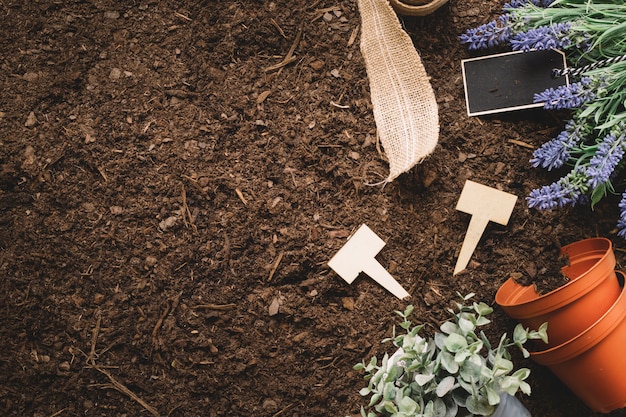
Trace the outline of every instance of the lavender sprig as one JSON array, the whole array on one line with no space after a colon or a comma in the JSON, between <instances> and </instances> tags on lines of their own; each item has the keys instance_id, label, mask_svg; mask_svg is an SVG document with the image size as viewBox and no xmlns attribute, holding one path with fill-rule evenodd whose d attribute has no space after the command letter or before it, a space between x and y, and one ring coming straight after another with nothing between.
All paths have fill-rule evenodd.
<instances>
[{"instance_id":1,"label":"lavender sprig","mask_svg":"<svg viewBox=\"0 0 626 417\"><path fill-rule=\"evenodd\" d=\"M533 157L530 161L533 167L539 167L547 169L548 171L562 167L570 158L572 150L576 148L584 139L589 130L588 126L584 123L577 123L573 120L569 120L565 128L559 135L550 141L545 143L539 148L534 151Z\"/></svg>"},{"instance_id":2,"label":"lavender sprig","mask_svg":"<svg viewBox=\"0 0 626 417\"><path fill-rule=\"evenodd\" d=\"M540 210L550 210L567 206L573 206L584 201L584 196L588 190L587 184L588 180L583 168L579 167L570 172L570 173L556 182L531 191L527 199L528 204L530 208L537 208Z\"/></svg>"},{"instance_id":3,"label":"lavender sprig","mask_svg":"<svg viewBox=\"0 0 626 417\"><path fill-rule=\"evenodd\" d=\"M501 15L498 19L482 25L476 28L467 30L466 33L460 36L460 42L463 44L468 44L468 49L475 50L496 46L508 42L513 32L512 26L510 24L509 19L509 15Z\"/></svg>"},{"instance_id":4,"label":"lavender sprig","mask_svg":"<svg viewBox=\"0 0 626 417\"><path fill-rule=\"evenodd\" d=\"M537 28L531 29L525 32L518 32L510 38L510 43L513 50L520 50L526 52L535 49L539 50L554 49L567 49L572 43L570 37L572 30L572 25L568 22L564 23L560 23L547 26L541 26Z\"/></svg>"},{"instance_id":5,"label":"lavender sprig","mask_svg":"<svg viewBox=\"0 0 626 417\"><path fill-rule=\"evenodd\" d=\"M547 7L551 5L555 0L511 0L510 2L505 4L503 8L505 11L509 9L514 9L522 7L530 3L536 6L541 7Z\"/></svg>"},{"instance_id":6,"label":"lavender sprig","mask_svg":"<svg viewBox=\"0 0 626 417\"><path fill-rule=\"evenodd\" d=\"M624 148L625 144L624 142L625 134L618 136L613 132L605 137L603 141L597 146L595 153L589 162L585 172L589 179L588 186L593 190L597 189L599 186L604 185L609 182L612 174L623 157L625 152Z\"/></svg>"},{"instance_id":7,"label":"lavender sprig","mask_svg":"<svg viewBox=\"0 0 626 417\"><path fill-rule=\"evenodd\" d=\"M626 239L626 191L622 193L622 197L618 205L620 212L620 216L619 220L617 224L618 231L617 235L625 239Z\"/></svg>"},{"instance_id":8,"label":"lavender sprig","mask_svg":"<svg viewBox=\"0 0 626 417\"><path fill-rule=\"evenodd\" d=\"M594 99L595 95L590 77L583 77L580 82L573 83L569 85L558 86L556 89L552 88L547 89L540 93L534 94L534 103L544 103L544 109L572 109L581 107L584 104Z\"/></svg>"}]
</instances>

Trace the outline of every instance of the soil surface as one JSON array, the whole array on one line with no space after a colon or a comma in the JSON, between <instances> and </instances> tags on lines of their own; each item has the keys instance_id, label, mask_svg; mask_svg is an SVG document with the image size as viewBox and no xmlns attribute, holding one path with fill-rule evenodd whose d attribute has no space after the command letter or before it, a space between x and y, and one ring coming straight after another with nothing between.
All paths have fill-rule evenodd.
<instances>
[{"instance_id":1,"label":"soil surface","mask_svg":"<svg viewBox=\"0 0 626 417\"><path fill-rule=\"evenodd\" d=\"M600 235L612 240L620 268L626 243L616 236L617 199L610 196L597 206L540 212L528 208L525 198L532 189L553 181L560 175L530 167L531 151L560 132L568 116L537 110L483 118L466 116L460 60L471 56L457 39L462 32L497 17L504 1L454 0L428 17L402 19L430 75L440 109L440 140L435 152L417 167L384 187L367 185L386 178L389 167L377 138L364 63L359 48L360 18L355 0L196 1L2 0L0 4L0 412L4 416L343 416L356 414L368 401L357 393L366 383L352 365L393 349L382 341L398 321L394 311L415 305L414 321L435 330L460 292L495 306L488 334L493 340L516 325L493 303L496 290L511 275L523 278L545 291L560 283L558 250L562 245ZM463 184L469 179L519 196L508 226L489 223L466 272L452 274L470 216L455 209ZM349 285L327 267L327 262L363 222L387 243L377 258L410 293L411 299L399 301L365 275ZM532 397L519 396L535 417L583 417L595 415L545 369L521 358L516 365L531 367Z\"/></svg>"}]
</instances>

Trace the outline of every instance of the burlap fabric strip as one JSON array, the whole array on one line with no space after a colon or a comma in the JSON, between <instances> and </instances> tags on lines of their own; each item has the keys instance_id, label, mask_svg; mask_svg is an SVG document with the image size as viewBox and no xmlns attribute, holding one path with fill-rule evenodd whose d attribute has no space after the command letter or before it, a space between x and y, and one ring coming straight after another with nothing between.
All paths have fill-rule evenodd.
<instances>
[{"instance_id":1,"label":"burlap fabric strip","mask_svg":"<svg viewBox=\"0 0 626 417\"><path fill-rule=\"evenodd\" d=\"M370 90L374 116L380 141L389 160L390 172L384 183L391 181L420 162L433 151L438 141L439 127L438 109L434 93L428 76L420 58L409 36L402 28L397 16L387 0L357 0L362 21L361 48L370 84Z\"/></svg>"}]
</instances>

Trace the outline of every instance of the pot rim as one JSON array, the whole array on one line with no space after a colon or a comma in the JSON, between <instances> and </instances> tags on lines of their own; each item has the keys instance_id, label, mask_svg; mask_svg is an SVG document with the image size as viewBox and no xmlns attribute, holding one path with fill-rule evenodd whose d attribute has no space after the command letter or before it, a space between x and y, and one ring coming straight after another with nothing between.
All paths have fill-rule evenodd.
<instances>
[{"instance_id":1,"label":"pot rim","mask_svg":"<svg viewBox=\"0 0 626 417\"><path fill-rule=\"evenodd\" d=\"M601 284L605 280L593 280L589 282L583 278L589 277L591 270L572 278L565 284L543 295L539 295L534 288L519 284L510 277L498 290L495 297L496 303L509 312L513 310L518 313L518 309L524 310L533 309L532 313L523 314L514 314L514 318L521 318L534 317L558 309L580 297L580 291L578 287L586 287L589 291ZM569 255L570 261L582 258L594 253L598 254L594 267L606 261L608 257L615 258L612 243L608 238L600 237L586 239L572 243L561 248L561 254ZM516 302L522 295L532 291L532 298L522 302ZM587 246L591 244L598 247L578 253L579 246ZM553 301L557 295L562 299L558 302ZM615 264L613 260L610 271L614 270ZM561 271L566 271L569 266L564 266Z\"/></svg>"}]
</instances>

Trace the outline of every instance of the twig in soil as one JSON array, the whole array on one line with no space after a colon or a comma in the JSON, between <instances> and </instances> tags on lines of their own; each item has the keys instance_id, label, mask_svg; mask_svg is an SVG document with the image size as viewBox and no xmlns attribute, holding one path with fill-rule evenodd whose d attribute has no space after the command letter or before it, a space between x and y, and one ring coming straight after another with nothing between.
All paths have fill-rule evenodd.
<instances>
[{"instance_id":1,"label":"twig in soil","mask_svg":"<svg viewBox=\"0 0 626 417\"><path fill-rule=\"evenodd\" d=\"M93 368L107 377L111 383L112 387L118 391L126 395L135 401L143 407L148 411L155 417L160 417L159 412L154 408L148 404L139 397L124 385L118 381L108 372L97 365L93 364Z\"/></svg>"},{"instance_id":2,"label":"twig in soil","mask_svg":"<svg viewBox=\"0 0 626 417\"><path fill-rule=\"evenodd\" d=\"M277 270L278 267L284 255L284 253L285 252L281 251L278 256L277 258L272 265L267 281L270 282L272 279Z\"/></svg>"},{"instance_id":3,"label":"twig in soil","mask_svg":"<svg viewBox=\"0 0 626 417\"><path fill-rule=\"evenodd\" d=\"M223 251L222 249L224 261L226 265L230 265L231 249L231 244L229 236L225 233L224 234L224 244Z\"/></svg>"},{"instance_id":4,"label":"twig in soil","mask_svg":"<svg viewBox=\"0 0 626 417\"><path fill-rule=\"evenodd\" d=\"M334 367L338 360L339 360L340 356L338 356L331 359L333 360L329 363L325 365L315 369L315 371L322 370L323 370L330 367Z\"/></svg>"},{"instance_id":5,"label":"twig in soil","mask_svg":"<svg viewBox=\"0 0 626 417\"><path fill-rule=\"evenodd\" d=\"M67 410L67 408L63 408L65 409L62 409L58 411L51 415L49 416L51 417L55 417L60 415Z\"/></svg>"},{"instance_id":6,"label":"twig in soil","mask_svg":"<svg viewBox=\"0 0 626 417\"><path fill-rule=\"evenodd\" d=\"M151 335L152 339L153 346L157 348L157 334L167 316L176 309L179 303L180 299L182 295L182 290L174 297L170 305L166 306L164 311L157 321Z\"/></svg>"},{"instance_id":7,"label":"twig in soil","mask_svg":"<svg viewBox=\"0 0 626 417\"><path fill-rule=\"evenodd\" d=\"M511 139L509 139L508 142L516 145L531 149L535 149L535 147L525 142L517 140Z\"/></svg>"},{"instance_id":8,"label":"twig in soil","mask_svg":"<svg viewBox=\"0 0 626 417\"><path fill-rule=\"evenodd\" d=\"M182 202L181 213L183 216L185 227L191 226L194 233L197 234L198 232L196 225L195 225L187 203L187 199L186 192L184 184L181 184L181 198Z\"/></svg>"},{"instance_id":9,"label":"twig in soil","mask_svg":"<svg viewBox=\"0 0 626 417\"><path fill-rule=\"evenodd\" d=\"M189 17L178 12L174 12L175 15L180 18L187 21L193 21L193 19L189 18Z\"/></svg>"},{"instance_id":10,"label":"twig in soil","mask_svg":"<svg viewBox=\"0 0 626 417\"><path fill-rule=\"evenodd\" d=\"M193 306L192 309L203 309L210 310L225 311L230 310L236 307L236 304L231 303L229 304L205 304Z\"/></svg>"},{"instance_id":11,"label":"twig in soil","mask_svg":"<svg viewBox=\"0 0 626 417\"><path fill-rule=\"evenodd\" d=\"M95 360L97 356L96 351L96 346L100 328L101 324L101 318L102 318L101 314L98 314L96 324L94 329L92 333L90 353L89 354L86 361L89 364L95 364Z\"/></svg>"},{"instance_id":12,"label":"twig in soil","mask_svg":"<svg viewBox=\"0 0 626 417\"><path fill-rule=\"evenodd\" d=\"M96 347L101 321L101 315L98 314L96 325L92 334L90 354L87 357L87 362L91 367L107 377L111 383L111 386L118 391L126 395L138 403L148 411L155 417L161 417L157 410L145 402L124 385L118 381L107 371L95 363L96 353ZM58 415L60 413L57 413L50 417Z\"/></svg>"},{"instance_id":13,"label":"twig in soil","mask_svg":"<svg viewBox=\"0 0 626 417\"><path fill-rule=\"evenodd\" d=\"M205 196L207 196L208 195L206 191L198 184L198 181L188 176L184 175L183 174L183 178L187 179L193 186L194 188Z\"/></svg>"},{"instance_id":14,"label":"twig in soil","mask_svg":"<svg viewBox=\"0 0 626 417\"><path fill-rule=\"evenodd\" d=\"M287 54L281 62L277 64L268 67L264 69L264 72L270 72L278 70L291 63L295 61L298 58L293 55L301 39L303 30L303 24L301 24L298 30L294 41L289 50Z\"/></svg>"},{"instance_id":15,"label":"twig in soil","mask_svg":"<svg viewBox=\"0 0 626 417\"><path fill-rule=\"evenodd\" d=\"M311 9L317 6L321 1L322 0L315 0L313 3L307 6L306 5L306 9Z\"/></svg>"},{"instance_id":16,"label":"twig in soil","mask_svg":"<svg viewBox=\"0 0 626 417\"><path fill-rule=\"evenodd\" d=\"M102 168L98 166L96 166L96 168L99 173L102 177L105 183L108 183L108 176L107 178L106 174Z\"/></svg>"},{"instance_id":17,"label":"twig in soil","mask_svg":"<svg viewBox=\"0 0 626 417\"><path fill-rule=\"evenodd\" d=\"M243 195L242 191L238 188L236 188L235 191L240 200L244 203L243 204L247 206L247 201Z\"/></svg>"},{"instance_id":18,"label":"twig in soil","mask_svg":"<svg viewBox=\"0 0 626 417\"><path fill-rule=\"evenodd\" d=\"M273 415L272 417L277 417L281 415L292 408L297 404L295 403L291 403L293 404L290 404L281 410L274 414Z\"/></svg>"},{"instance_id":19,"label":"twig in soil","mask_svg":"<svg viewBox=\"0 0 626 417\"><path fill-rule=\"evenodd\" d=\"M276 28L281 36L286 39L286 36L283 30L277 22L272 18L271 17L270 21L272 25Z\"/></svg>"},{"instance_id":20,"label":"twig in soil","mask_svg":"<svg viewBox=\"0 0 626 417\"><path fill-rule=\"evenodd\" d=\"M330 103L330 105L341 109L348 109L351 107L348 105L343 105L336 103L335 102L331 100Z\"/></svg>"},{"instance_id":21,"label":"twig in soil","mask_svg":"<svg viewBox=\"0 0 626 417\"><path fill-rule=\"evenodd\" d=\"M166 417L167 417L171 416L173 412L182 406L181 404L180 404L176 406L169 411Z\"/></svg>"},{"instance_id":22,"label":"twig in soil","mask_svg":"<svg viewBox=\"0 0 626 417\"><path fill-rule=\"evenodd\" d=\"M347 44L348 47L352 46L356 40L360 27L358 24L353 30Z\"/></svg>"}]
</instances>

